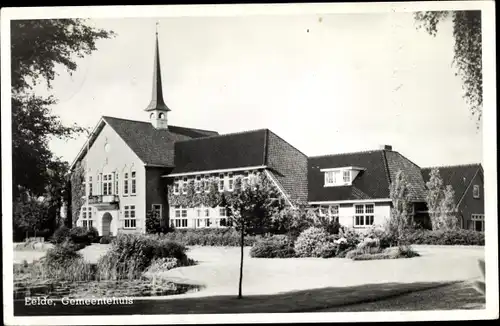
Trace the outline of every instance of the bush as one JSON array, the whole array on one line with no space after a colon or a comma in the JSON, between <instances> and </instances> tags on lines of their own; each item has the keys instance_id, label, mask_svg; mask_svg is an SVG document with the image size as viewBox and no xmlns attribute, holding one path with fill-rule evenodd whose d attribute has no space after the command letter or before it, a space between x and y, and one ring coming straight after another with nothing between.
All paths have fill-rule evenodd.
<instances>
[{"instance_id":1,"label":"bush","mask_svg":"<svg viewBox=\"0 0 500 326\"><path fill-rule=\"evenodd\" d=\"M350 258L354 260L371 260L392 259L409 258L421 256L417 252L413 251L410 246L401 246L395 247L387 248L381 252L371 253L362 253L361 251L352 254Z\"/></svg>"},{"instance_id":2,"label":"bush","mask_svg":"<svg viewBox=\"0 0 500 326\"><path fill-rule=\"evenodd\" d=\"M321 244L318 249L319 256L323 258L330 258L335 257L338 251L338 245L332 242L325 242Z\"/></svg>"},{"instance_id":3,"label":"bush","mask_svg":"<svg viewBox=\"0 0 500 326\"><path fill-rule=\"evenodd\" d=\"M107 236L102 236L99 241L100 244L107 244L111 243L112 240L111 237L106 235Z\"/></svg>"},{"instance_id":4,"label":"bush","mask_svg":"<svg viewBox=\"0 0 500 326\"><path fill-rule=\"evenodd\" d=\"M49 265L52 266L60 265L63 266L76 259L82 258L81 254L76 251L74 246L70 242L66 241L66 242L57 245L47 251L44 262Z\"/></svg>"},{"instance_id":5,"label":"bush","mask_svg":"<svg viewBox=\"0 0 500 326\"><path fill-rule=\"evenodd\" d=\"M166 240L178 242L186 246L194 246L198 245L203 246L240 246L241 236L239 232L231 227L226 229L205 229L183 230L178 230L160 235L161 238ZM244 246L252 246L258 239L263 238L260 236L245 235Z\"/></svg>"},{"instance_id":6,"label":"bush","mask_svg":"<svg viewBox=\"0 0 500 326\"><path fill-rule=\"evenodd\" d=\"M91 243L90 239L89 232L90 231L85 228L81 227L75 227L70 230L69 237L73 243L78 244L83 244L87 245Z\"/></svg>"},{"instance_id":7,"label":"bush","mask_svg":"<svg viewBox=\"0 0 500 326\"><path fill-rule=\"evenodd\" d=\"M254 244L250 251L250 256L257 258L287 258L295 256L295 251L293 246L293 242L285 236L273 236L269 238L265 238L261 239Z\"/></svg>"},{"instance_id":8,"label":"bush","mask_svg":"<svg viewBox=\"0 0 500 326\"><path fill-rule=\"evenodd\" d=\"M187 248L181 244L164 239L159 236L147 235L129 235L123 234L117 236L111 245L110 249L98 262L97 266L100 279L112 280L123 279L134 279L139 277L150 265L153 260L163 258L174 258L178 260L179 265L189 265L193 263L186 255Z\"/></svg>"},{"instance_id":9,"label":"bush","mask_svg":"<svg viewBox=\"0 0 500 326\"><path fill-rule=\"evenodd\" d=\"M484 233L471 230L458 229L456 230L417 230L414 232L407 235L405 239L407 243L414 244L439 245L475 245L484 246L485 242Z\"/></svg>"},{"instance_id":10,"label":"bush","mask_svg":"<svg viewBox=\"0 0 500 326\"><path fill-rule=\"evenodd\" d=\"M381 249L382 248L387 248L397 244L397 240L395 236L391 234L386 229L379 227L371 227L366 234L367 237L379 239Z\"/></svg>"},{"instance_id":11,"label":"bush","mask_svg":"<svg viewBox=\"0 0 500 326\"><path fill-rule=\"evenodd\" d=\"M65 226L61 226L55 231L52 237L51 242L55 244L59 244L64 242L69 238L70 230L69 228Z\"/></svg>"},{"instance_id":12,"label":"bush","mask_svg":"<svg viewBox=\"0 0 500 326\"><path fill-rule=\"evenodd\" d=\"M98 231L95 227L91 227L91 228L87 230L87 234L89 242L92 243L99 243L100 239L99 240L99 235Z\"/></svg>"},{"instance_id":13,"label":"bush","mask_svg":"<svg viewBox=\"0 0 500 326\"><path fill-rule=\"evenodd\" d=\"M329 235L324 229L315 227L311 227L300 234L296 241L294 246L297 256L302 257L321 257L325 255L330 255L325 252L331 251L334 245L334 241L337 240L334 236ZM337 249L335 246L335 252Z\"/></svg>"},{"instance_id":14,"label":"bush","mask_svg":"<svg viewBox=\"0 0 500 326\"><path fill-rule=\"evenodd\" d=\"M166 257L168 258L155 258L151 263L144 273L147 274L152 274L167 271L172 269L178 266L178 262L176 258Z\"/></svg>"}]
</instances>

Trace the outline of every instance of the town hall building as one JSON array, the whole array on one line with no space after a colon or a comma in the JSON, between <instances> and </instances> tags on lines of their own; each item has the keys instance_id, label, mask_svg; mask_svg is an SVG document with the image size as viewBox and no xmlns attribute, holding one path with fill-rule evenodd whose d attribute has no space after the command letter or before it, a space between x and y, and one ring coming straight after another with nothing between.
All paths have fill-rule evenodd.
<instances>
[{"instance_id":1,"label":"town hall building","mask_svg":"<svg viewBox=\"0 0 500 326\"><path fill-rule=\"evenodd\" d=\"M425 186L428 170L423 169L387 145L370 151L309 157L269 129L253 130L221 135L217 131L196 129L171 125L168 116L170 108L164 103L158 42L156 37L151 103L143 110L148 121L136 121L106 116L102 116L70 167L73 175L79 174L81 182L72 182L72 216L76 226L95 227L101 235L115 235L119 233L146 233L146 214L150 211L157 212L163 221L177 228L211 228L228 227L225 209L218 207L188 207L169 203L169 197L185 195L188 184L194 180L197 192L204 192L208 180L216 180L219 192L233 192L236 178L240 177L246 180L256 174L265 174L279 190L290 206L300 201L318 209L319 214L338 220L341 225L361 229L382 223L389 218L391 205L389 186L399 170L403 171L409 180L413 214L416 219L428 216L425 203ZM461 217L462 227L480 230L484 227L484 204L484 200L477 193L482 191L482 168L478 164L476 169L465 176L460 187L461 203L466 203L467 210Z\"/></svg>"}]
</instances>

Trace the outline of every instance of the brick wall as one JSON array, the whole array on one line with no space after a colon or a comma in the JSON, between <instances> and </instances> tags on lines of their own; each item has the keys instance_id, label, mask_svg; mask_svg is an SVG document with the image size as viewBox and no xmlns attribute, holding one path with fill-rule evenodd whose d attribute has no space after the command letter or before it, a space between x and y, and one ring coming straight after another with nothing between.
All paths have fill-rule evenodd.
<instances>
[{"instance_id":1,"label":"brick wall","mask_svg":"<svg viewBox=\"0 0 500 326\"><path fill-rule=\"evenodd\" d=\"M168 223L169 208L168 204L167 187L167 179L160 177L170 172L170 170L164 168L146 167L146 176L145 180L146 184L146 205L144 214L146 215L148 211L152 210L152 204L162 204L162 214L161 218L164 223Z\"/></svg>"}]
</instances>

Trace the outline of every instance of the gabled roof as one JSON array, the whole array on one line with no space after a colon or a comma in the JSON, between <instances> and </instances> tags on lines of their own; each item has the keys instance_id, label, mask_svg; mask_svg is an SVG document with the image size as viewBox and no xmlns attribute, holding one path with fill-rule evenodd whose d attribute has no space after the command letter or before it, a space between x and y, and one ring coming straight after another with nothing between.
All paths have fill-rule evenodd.
<instances>
[{"instance_id":1,"label":"gabled roof","mask_svg":"<svg viewBox=\"0 0 500 326\"><path fill-rule=\"evenodd\" d=\"M266 155L267 129L261 129L250 131L220 135L184 141L179 141L175 143L175 167L171 174L230 169L249 167L262 166L266 164Z\"/></svg>"},{"instance_id":2,"label":"gabled roof","mask_svg":"<svg viewBox=\"0 0 500 326\"><path fill-rule=\"evenodd\" d=\"M93 136L90 141L90 146L106 123L121 137L130 148L145 164L157 166L173 167L174 161L174 142L191 139L216 135L218 132L175 126L169 126L168 129L157 129L148 122L130 120L106 116L103 116L94 131ZM86 154L86 143L71 166L72 167Z\"/></svg>"},{"instance_id":3,"label":"gabled roof","mask_svg":"<svg viewBox=\"0 0 500 326\"><path fill-rule=\"evenodd\" d=\"M410 194L412 201L422 201L424 197L424 184L419 167L397 152L390 150L375 150L359 152L310 157L308 165L308 182L309 186L308 197L308 202L339 201L358 200L381 199L386 199L390 197L389 190L390 183L394 180L396 174L400 169L404 172L408 179L410 184ZM344 167L353 166L364 168L356 177L350 186L324 187L324 172L319 171L323 169Z\"/></svg>"},{"instance_id":4,"label":"gabled roof","mask_svg":"<svg viewBox=\"0 0 500 326\"><path fill-rule=\"evenodd\" d=\"M422 168L422 174L425 182L429 181L430 176L430 172L433 168L437 168L441 177L443 181L444 186L448 185L452 186L455 192L455 198L458 204L464 195L467 190L472 182L475 176L478 172L482 172L482 168L481 164L464 164L466 165L442 166L430 167Z\"/></svg>"}]
</instances>

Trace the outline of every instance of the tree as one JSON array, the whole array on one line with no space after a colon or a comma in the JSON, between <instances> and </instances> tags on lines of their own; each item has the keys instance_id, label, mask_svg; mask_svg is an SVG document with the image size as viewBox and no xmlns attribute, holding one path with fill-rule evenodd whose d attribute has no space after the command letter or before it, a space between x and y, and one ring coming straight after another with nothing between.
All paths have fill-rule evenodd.
<instances>
[{"instance_id":1,"label":"tree","mask_svg":"<svg viewBox=\"0 0 500 326\"><path fill-rule=\"evenodd\" d=\"M404 235L409 226L411 225L410 216L411 203L409 191L409 183L404 173L400 169L396 174L395 178L390 185L390 197L392 201L391 215L387 225L389 233L396 235L399 246L403 240Z\"/></svg>"},{"instance_id":2,"label":"tree","mask_svg":"<svg viewBox=\"0 0 500 326\"><path fill-rule=\"evenodd\" d=\"M48 146L48 142L51 137L64 138L71 137L84 130L76 125L70 126L65 126L61 123L60 118L52 113L50 107L58 102L53 96L44 97L33 94L33 86L43 80L47 83L47 88L51 89L53 81L56 75L56 65L62 65L70 74L78 68L75 59L84 57L96 50L96 40L112 37L115 33L89 27L82 19L45 19L41 20L16 20L11 22L11 30L12 122L13 194L16 199L22 192L29 192L35 195L42 195L50 182L49 167L55 159Z\"/></svg>"},{"instance_id":3,"label":"tree","mask_svg":"<svg viewBox=\"0 0 500 326\"><path fill-rule=\"evenodd\" d=\"M18 229L22 231L26 234L26 240L30 232L33 232L34 236L36 236L37 232L43 228L47 224L48 218L48 208L47 201L43 198L37 198L30 196L25 196L27 197L22 199L18 198L18 202L14 206L13 214L14 218L14 229Z\"/></svg>"},{"instance_id":4,"label":"tree","mask_svg":"<svg viewBox=\"0 0 500 326\"><path fill-rule=\"evenodd\" d=\"M427 189L426 192L426 201L433 230L443 229L445 230L458 228L458 222L456 214L456 207L453 188L449 185L445 187L442 179L437 168L433 168L430 172L430 176L429 180L426 184Z\"/></svg>"},{"instance_id":5,"label":"tree","mask_svg":"<svg viewBox=\"0 0 500 326\"><path fill-rule=\"evenodd\" d=\"M414 17L418 24L418 28L425 28L428 33L432 36L436 36L438 29L438 24L446 18L450 18L453 25L453 35L455 40L453 64L457 69L456 75L460 76L463 82L464 97L471 111L472 115L476 115L478 128L482 116L483 94L482 53L481 10L475 10L473 11L437 11L415 12Z\"/></svg>"},{"instance_id":6,"label":"tree","mask_svg":"<svg viewBox=\"0 0 500 326\"><path fill-rule=\"evenodd\" d=\"M246 184L243 184L241 178L236 178L234 190L223 195L220 205L226 207L229 219L241 235L240 242L241 253L240 264L240 272L238 298L242 298L242 289L244 250L244 240L245 234L262 228L269 224L272 220L285 206L284 199L279 191L271 181L262 173L257 176L252 177Z\"/></svg>"}]
</instances>

